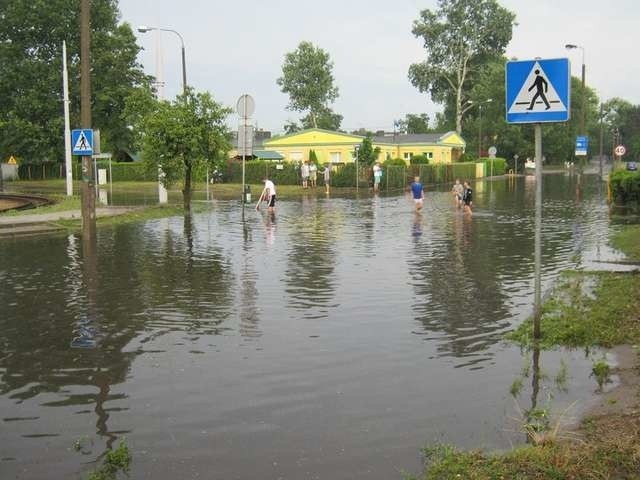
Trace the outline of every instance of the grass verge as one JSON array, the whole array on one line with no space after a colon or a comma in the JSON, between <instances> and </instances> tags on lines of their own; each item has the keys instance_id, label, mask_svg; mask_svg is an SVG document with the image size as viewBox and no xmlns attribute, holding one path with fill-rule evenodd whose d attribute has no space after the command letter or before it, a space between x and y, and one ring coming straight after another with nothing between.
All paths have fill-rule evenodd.
<instances>
[{"instance_id":1,"label":"grass verge","mask_svg":"<svg viewBox=\"0 0 640 480\"><path fill-rule=\"evenodd\" d=\"M81 208L80 197L76 196L69 197L65 195L47 195L47 197L55 203L25 210L9 210L0 214L0 216L7 217L11 217L35 214L55 213L65 211L74 210L78 210Z\"/></svg>"},{"instance_id":2,"label":"grass verge","mask_svg":"<svg viewBox=\"0 0 640 480\"><path fill-rule=\"evenodd\" d=\"M582 420L581 439L563 439L551 436L550 441L540 445L523 446L504 453L490 454L479 451L462 451L448 445L437 445L423 449L426 471L419 477L407 476L408 479L434 480L453 479L476 480L520 479L535 480L551 479L564 480L601 479L640 479L640 407L637 403L640 389L636 384L635 406L631 411L599 416ZM566 272L562 276L550 299L544 306L541 326L542 336L539 348L600 346L607 347L623 344L640 344L640 273L584 272ZM633 259L640 259L640 226L630 224L612 237L612 244ZM531 320L508 335L509 339L527 347L533 345ZM606 381L609 367L596 362L593 373ZM512 385L512 390L517 390L519 385Z\"/></svg>"}]
</instances>

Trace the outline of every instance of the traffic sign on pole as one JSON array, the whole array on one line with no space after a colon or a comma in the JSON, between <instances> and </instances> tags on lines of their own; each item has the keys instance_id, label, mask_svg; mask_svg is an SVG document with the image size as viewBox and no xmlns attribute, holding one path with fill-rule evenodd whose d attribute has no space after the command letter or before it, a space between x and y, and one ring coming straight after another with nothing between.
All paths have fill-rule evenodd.
<instances>
[{"instance_id":1,"label":"traffic sign on pole","mask_svg":"<svg viewBox=\"0 0 640 480\"><path fill-rule=\"evenodd\" d=\"M93 155L93 129L74 129L71 133L72 154L82 156L89 156Z\"/></svg>"},{"instance_id":2,"label":"traffic sign on pole","mask_svg":"<svg viewBox=\"0 0 640 480\"><path fill-rule=\"evenodd\" d=\"M615 147L614 152L617 156L624 156L626 153L626 147L623 145L619 145Z\"/></svg>"},{"instance_id":3,"label":"traffic sign on pole","mask_svg":"<svg viewBox=\"0 0 640 480\"><path fill-rule=\"evenodd\" d=\"M588 152L588 137L586 136L578 136L576 139L575 151L575 155L578 156L586 156Z\"/></svg>"},{"instance_id":4,"label":"traffic sign on pole","mask_svg":"<svg viewBox=\"0 0 640 480\"><path fill-rule=\"evenodd\" d=\"M505 74L506 86L506 119L508 123L531 123L564 122L570 119L570 67L569 60L565 58L559 59L541 59L507 62Z\"/></svg>"}]
</instances>

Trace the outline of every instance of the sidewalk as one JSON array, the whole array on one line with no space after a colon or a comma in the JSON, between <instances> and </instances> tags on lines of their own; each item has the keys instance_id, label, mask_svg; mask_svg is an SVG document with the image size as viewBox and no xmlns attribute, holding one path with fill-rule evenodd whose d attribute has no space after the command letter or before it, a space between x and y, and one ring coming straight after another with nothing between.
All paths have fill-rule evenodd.
<instances>
[{"instance_id":1,"label":"sidewalk","mask_svg":"<svg viewBox=\"0 0 640 480\"><path fill-rule=\"evenodd\" d=\"M81 219L81 210L66 211L36 214L30 214L11 216L0 216L0 238L23 236L54 232L62 229L52 223L59 220ZM96 217L102 217L113 216L131 212L141 207L122 206L117 207L102 207L96 209Z\"/></svg>"}]
</instances>

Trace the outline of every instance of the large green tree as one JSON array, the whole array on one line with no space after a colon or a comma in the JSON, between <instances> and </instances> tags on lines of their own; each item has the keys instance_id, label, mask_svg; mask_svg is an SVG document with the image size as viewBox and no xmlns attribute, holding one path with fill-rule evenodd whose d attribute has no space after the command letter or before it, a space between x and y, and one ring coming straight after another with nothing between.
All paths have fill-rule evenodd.
<instances>
[{"instance_id":1,"label":"large green tree","mask_svg":"<svg viewBox=\"0 0 640 480\"><path fill-rule=\"evenodd\" d=\"M420 114L406 114L404 119L397 122L397 127L402 133L413 134L420 134L429 133L432 131L429 126L429 116L425 113Z\"/></svg>"},{"instance_id":2,"label":"large green tree","mask_svg":"<svg viewBox=\"0 0 640 480\"><path fill-rule=\"evenodd\" d=\"M334 114L328 106L338 97L338 88L334 85L333 64L327 52L309 42L302 41L295 51L287 53L282 68L282 76L278 78L276 82L280 87L282 92L289 95L289 103L286 109L301 112L307 112L306 120L309 125L315 128L319 127L319 121L324 117L330 120L330 125L335 125L335 119L331 120L330 114Z\"/></svg>"},{"instance_id":3,"label":"large green tree","mask_svg":"<svg viewBox=\"0 0 640 480\"><path fill-rule=\"evenodd\" d=\"M466 103L469 98L469 90L472 78L480 71L486 59L503 54L512 37L515 15L498 4L497 0L438 0L437 9L421 11L419 19L414 21L412 33L423 41L427 57L425 61L411 65L409 69L409 78L412 84L422 92L428 92L436 103L450 103L454 111L456 132L461 133L464 113L470 108Z\"/></svg>"},{"instance_id":4,"label":"large green tree","mask_svg":"<svg viewBox=\"0 0 640 480\"><path fill-rule=\"evenodd\" d=\"M635 105L628 101L620 98L613 98L604 103L603 107L605 134L605 146L603 150L605 154L610 154L615 146L614 143L623 144L627 149L626 159L632 159L636 160L640 158L640 105Z\"/></svg>"},{"instance_id":5,"label":"large green tree","mask_svg":"<svg viewBox=\"0 0 640 480\"><path fill-rule=\"evenodd\" d=\"M160 166L164 174L161 182L168 187L181 180L183 181L183 197L185 212L190 210L192 191L192 174L196 168L209 166L213 168L224 153L230 149L231 134L225 121L231 110L214 101L209 93L196 93L190 88L186 93L177 97L175 101L158 101L142 121L144 135L143 142L143 159L155 172Z\"/></svg>"},{"instance_id":6,"label":"large green tree","mask_svg":"<svg viewBox=\"0 0 640 480\"><path fill-rule=\"evenodd\" d=\"M80 76L79 61L80 42L79 37L80 2L76 0L56 0L8 1L0 2L0 158L13 154L26 161L64 160L62 85L62 41L67 42L72 127L79 125L79 80ZM143 72L136 59L140 49L129 24L119 24L118 0L92 0L91 5L91 29L92 107L93 127L101 130L102 148L116 153L116 158L132 145L132 133L123 117L125 99L137 88L149 88L150 80Z\"/></svg>"}]
</instances>

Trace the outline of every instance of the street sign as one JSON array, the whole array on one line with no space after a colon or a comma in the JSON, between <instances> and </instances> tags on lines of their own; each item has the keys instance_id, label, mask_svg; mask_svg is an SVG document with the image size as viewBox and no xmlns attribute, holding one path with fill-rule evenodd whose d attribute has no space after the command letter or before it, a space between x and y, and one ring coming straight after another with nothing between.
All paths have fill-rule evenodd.
<instances>
[{"instance_id":1,"label":"street sign","mask_svg":"<svg viewBox=\"0 0 640 480\"><path fill-rule=\"evenodd\" d=\"M490 146L488 150L488 155L489 153L490 158L495 158L495 156L497 153L497 148L494 146Z\"/></svg>"},{"instance_id":2,"label":"street sign","mask_svg":"<svg viewBox=\"0 0 640 480\"><path fill-rule=\"evenodd\" d=\"M10 165L16 165L17 163L16 159L15 158L13 155L11 155L7 163Z\"/></svg>"},{"instance_id":3,"label":"street sign","mask_svg":"<svg viewBox=\"0 0 640 480\"><path fill-rule=\"evenodd\" d=\"M72 155L91 156L93 153L93 129L75 129L71 131L71 135Z\"/></svg>"},{"instance_id":4,"label":"street sign","mask_svg":"<svg viewBox=\"0 0 640 480\"><path fill-rule=\"evenodd\" d=\"M507 62L505 74L506 86L506 119L508 123L531 123L564 122L570 119L570 67L569 60L565 58L559 59L541 59Z\"/></svg>"},{"instance_id":5,"label":"street sign","mask_svg":"<svg viewBox=\"0 0 640 480\"><path fill-rule=\"evenodd\" d=\"M614 152L617 156L624 156L626 153L626 147L623 145L619 145L615 147Z\"/></svg>"},{"instance_id":6,"label":"street sign","mask_svg":"<svg viewBox=\"0 0 640 480\"><path fill-rule=\"evenodd\" d=\"M588 137L586 136L578 136L576 139L575 151L575 155L578 156L586 156L588 151Z\"/></svg>"},{"instance_id":7,"label":"street sign","mask_svg":"<svg viewBox=\"0 0 640 480\"><path fill-rule=\"evenodd\" d=\"M243 94L238 100L236 106L236 110L239 116L243 118L249 118L254 113L255 109L255 102L253 98L247 94Z\"/></svg>"}]
</instances>

